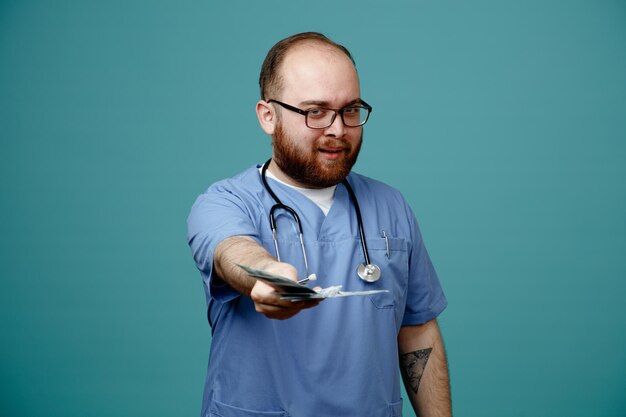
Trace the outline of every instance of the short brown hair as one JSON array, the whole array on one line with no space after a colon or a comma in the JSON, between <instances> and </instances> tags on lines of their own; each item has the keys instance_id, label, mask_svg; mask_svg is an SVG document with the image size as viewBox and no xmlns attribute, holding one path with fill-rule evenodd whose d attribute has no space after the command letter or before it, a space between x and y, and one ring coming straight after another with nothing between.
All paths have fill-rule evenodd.
<instances>
[{"instance_id":1,"label":"short brown hair","mask_svg":"<svg viewBox=\"0 0 626 417\"><path fill-rule=\"evenodd\" d=\"M315 32L303 32L286 38L275 44L269 51L262 65L259 80L261 99L266 100L272 98L271 96L279 93L282 87L282 80L279 73L279 68L287 53L293 46L299 43L310 41L326 44L339 50L345 54L355 64L354 60L346 47L331 40L321 33Z\"/></svg>"}]
</instances>

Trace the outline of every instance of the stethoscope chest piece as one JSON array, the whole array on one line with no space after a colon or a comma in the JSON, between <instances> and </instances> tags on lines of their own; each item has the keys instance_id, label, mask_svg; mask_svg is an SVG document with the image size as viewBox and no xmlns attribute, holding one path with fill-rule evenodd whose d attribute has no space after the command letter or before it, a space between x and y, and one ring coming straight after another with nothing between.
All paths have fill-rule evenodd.
<instances>
[{"instance_id":1,"label":"stethoscope chest piece","mask_svg":"<svg viewBox=\"0 0 626 417\"><path fill-rule=\"evenodd\" d=\"M361 279L367 282L375 282L379 280L381 276L381 270L377 265L373 264L368 264L366 265L362 263L358 265L357 272Z\"/></svg>"}]
</instances>

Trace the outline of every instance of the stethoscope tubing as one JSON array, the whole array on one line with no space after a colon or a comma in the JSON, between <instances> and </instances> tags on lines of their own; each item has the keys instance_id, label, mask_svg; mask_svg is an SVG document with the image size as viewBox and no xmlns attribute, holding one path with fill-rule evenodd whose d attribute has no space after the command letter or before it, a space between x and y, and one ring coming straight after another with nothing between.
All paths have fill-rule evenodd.
<instances>
[{"instance_id":1,"label":"stethoscope tubing","mask_svg":"<svg viewBox=\"0 0 626 417\"><path fill-rule=\"evenodd\" d=\"M365 260L365 265L371 265L370 261L369 254L366 242L365 236L361 214L360 208L356 197L352 188L346 178L341 182L346 188L355 207L360 238L362 249Z\"/></svg>"},{"instance_id":2,"label":"stethoscope tubing","mask_svg":"<svg viewBox=\"0 0 626 417\"><path fill-rule=\"evenodd\" d=\"M271 161L271 157L263 166L261 172L262 181L266 189L276 203L270 208L269 219L278 261L280 261L280 257L277 240L277 229L274 212L279 209L285 210L291 214L295 220L298 227L300 241L304 259L307 276L308 274L308 263L306 253L304 246L302 225L298 214L294 209L282 203L282 202L272 190L266 178L266 172ZM376 266L371 264L369 256L360 208L355 193L346 178L341 182L344 185L355 208L362 250L364 256L365 262L364 266Z\"/></svg>"},{"instance_id":3,"label":"stethoscope tubing","mask_svg":"<svg viewBox=\"0 0 626 417\"><path fill-rule=\"evenodd\" d=\"M300 241L305 267L305 271L307 276L309 275L308 260L303 239L303 230L300 218L296 211L292 208L282 203L273 191L269 185L266 178L266 171L269 165L270 159L265 164L262 169L261 177L266 189L275 201L277 203L270 208L269 218L277 259L281 263L279 248L278 250L277 231L277 227L275 219L274 212L279 209L283 209L290 213L295 220L298 228Z\"/></svg>"}]
</instances>

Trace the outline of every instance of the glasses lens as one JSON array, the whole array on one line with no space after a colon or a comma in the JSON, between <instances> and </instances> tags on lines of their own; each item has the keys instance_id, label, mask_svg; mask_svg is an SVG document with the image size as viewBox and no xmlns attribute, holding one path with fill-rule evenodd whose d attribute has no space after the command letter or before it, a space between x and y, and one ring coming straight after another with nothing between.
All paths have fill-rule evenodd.
<instances>
[{"instance_id":1,"label":"glasses lens","mask_svg":"<svg viewBox=\"0 0 626 417\"><path fill-rule=\"evenodd\" d=\"M335 110L319 108L307 110L306 121L307 126L311 128L327 128L334 122L334 118L336 114ZM355 127L363 125L367 121L369 114L369 109L362 106L351 106L340 110L344 124L350 127Z\"/></svg>"},{"instance_id":2,"label":"glasses lens","mask_svg":"<svg viewBox=\"0 0 626 417\"><path fill-rule=\"evenodd\" d=\"M361 106L351 106L343 109L343 119L346 126L356 127L362 125L367 121L369 114L369 109Z\"/></svg>"},{"instance_id":3,"label":"glasses lens","mask_svg":"<svg viewBox=\"0 0 626 417\"><path fill-rule=\"evenodd\" d=\"M312 128L326 128L332 124L334 115L334 111L320 108L321 109L312 109L308 110L307 117L307 125Z\"/></svg>"}]
</instances>

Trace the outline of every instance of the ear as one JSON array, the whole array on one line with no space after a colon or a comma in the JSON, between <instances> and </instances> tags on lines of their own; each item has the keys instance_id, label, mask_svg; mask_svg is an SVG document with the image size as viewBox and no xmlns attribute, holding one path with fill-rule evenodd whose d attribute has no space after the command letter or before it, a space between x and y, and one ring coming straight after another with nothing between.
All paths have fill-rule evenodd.
<instances>
[{"instance_id":1,"label":"ear","mask_svg":"<svg viewBox=\"0 0 626 417\"><path fill-rule=\"evenodd\" d=\"M270 104L263 100L259 100L256 105L256 112L258 120L262 129L269 135L273 135L275 129L276 123L276 116L275 110Z\"/></svg>"}]
</instances>

